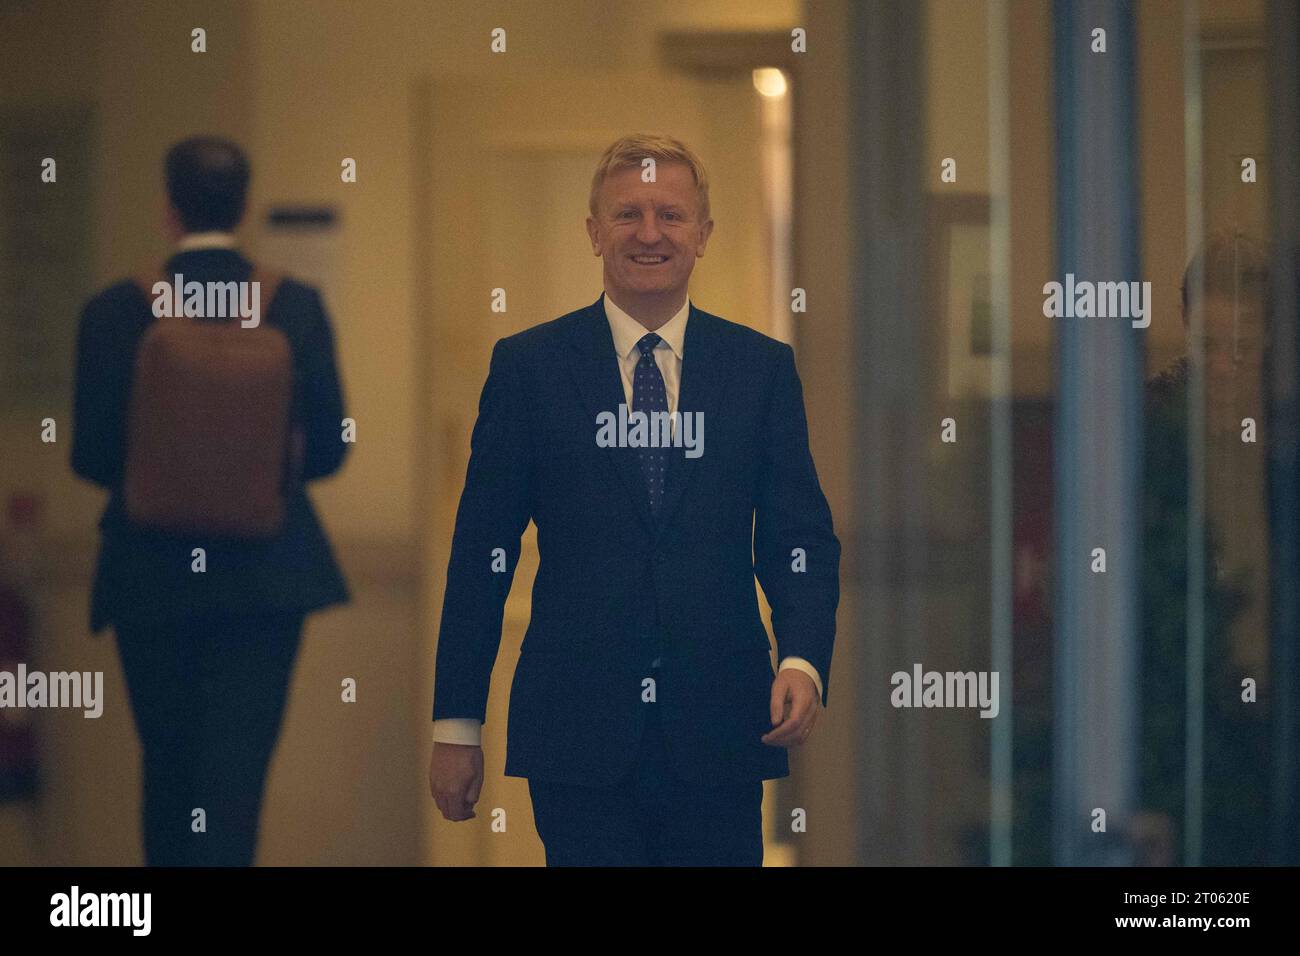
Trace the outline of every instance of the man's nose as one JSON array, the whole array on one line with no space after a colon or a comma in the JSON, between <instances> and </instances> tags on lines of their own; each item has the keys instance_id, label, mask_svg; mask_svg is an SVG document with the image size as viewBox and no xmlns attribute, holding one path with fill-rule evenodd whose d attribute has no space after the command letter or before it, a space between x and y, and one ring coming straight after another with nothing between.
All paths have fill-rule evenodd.
<instances>
[{"instance_id":1,"label":"man's nose","mask_svg":"<svg viewBox=\"0 0 1300 956\"><path fill-rule=\"evenodd\" d=\"M645 246L650 248L657 242L661 235L656 216L652 210L648 215L642 215L636 235L637 240Z\"/></svg>"}]
</instances>

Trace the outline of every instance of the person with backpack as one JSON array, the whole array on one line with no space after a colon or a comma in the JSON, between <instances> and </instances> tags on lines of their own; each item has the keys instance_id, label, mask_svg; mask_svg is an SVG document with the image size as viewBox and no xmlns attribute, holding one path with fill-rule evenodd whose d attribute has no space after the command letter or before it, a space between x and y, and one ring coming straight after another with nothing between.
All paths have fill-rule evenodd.
<instances>
[{"instance_id":1,"label":"person with backpack","mask_svg":"<svg viewBox=\"0 0 1300 956\"><path fill-rule=\"evenodd\" d=\"M216 137L192 137L174 145L166 155L167 227L177 250L163 267L117 283L94 297L82 311L77 342L72 469L109 492L91 601L91 631L113 627L143 753L143 830L148 865L251 865L266 775L277 738L306 613L348 601L350 595L304 485L338 470L351 444L344 440L344 405L330 321L314 287L257 270L238 250L233 232L243 215L251 170L238 145ZM170 288L177 276L204 289L238 290L232 301L257 301L260 313L253 322L223 309L204 315L211 295L188 297L182 315L155 308L157 282Z\"/></svg>"}]
</instances>

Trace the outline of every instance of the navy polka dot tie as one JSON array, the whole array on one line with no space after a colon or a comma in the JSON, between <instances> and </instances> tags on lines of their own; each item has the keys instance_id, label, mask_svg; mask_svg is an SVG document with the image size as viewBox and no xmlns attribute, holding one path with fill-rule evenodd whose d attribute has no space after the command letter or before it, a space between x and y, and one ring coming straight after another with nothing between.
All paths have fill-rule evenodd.
<instances>
[{"instance_id":1,"label":"navy polka dot tie","mask_svg":"<svg viewBox=\"0 0 1300 956\"><path fill-rule=\"evenodd\" d=\"M647 416L647 442L655 429L654 412L668 413L667 397L663 378L653 354L656 347L663 339L651 332L637 342L641 357L634 371L633 382L632 412L645 412ZM651 511L657 515L663 496L668 451L661 434L658 439L659 447L640 447L638 451L647 486Z\"/></svg>"}]
</instances>

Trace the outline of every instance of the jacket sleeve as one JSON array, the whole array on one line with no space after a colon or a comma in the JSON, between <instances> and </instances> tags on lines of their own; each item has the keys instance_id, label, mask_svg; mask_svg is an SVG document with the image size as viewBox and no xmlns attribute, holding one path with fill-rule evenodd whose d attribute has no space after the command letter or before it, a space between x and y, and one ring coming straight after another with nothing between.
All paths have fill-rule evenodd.
<instances>
[{"instance_id":1,"label":"jacket sleeve","mask_svg":"<svg viewBox=\"0 0 1300 956\"><path fill-rule=\"evenodd\" d=\"M339 470L352 444L342 440L345 412L342 386L338 370L333 330L319 293L314 289L309 289L306 323L307 333L302 364L303 388L305 406L303 410L304 450L302 477L305 482L330 475Z\"/></svg>"},{"instance_id":2,"label":"jacket sleeve","mask_svg":"<svg viewBox=\"0 0 1300 956\"><path fill-rule=\"evenodd\" d=\"M104 294L90 300L83 310L79 324L76 349L73 409L73 435L70 462L75 474L110 490L121 482L126 452L126 423L132 376L133 351L129 328Z\"/></svg>"},{"instance_id":3,"label":"jacket sleeve","mask_svg":"<svg viewBox=\"0 0 1300 956\"><path fill-rule=\"evenodd\" d=\"M755 572L772 609L772 621L779 657L802 657L815 667L822 680L823 702L828 698L830 667L839 595L840 544L833 530L832 517L812 460L802 391L791 347L781 344L764 431L766 438L757 498L754 537Z\"/></svg>"},{"instance_id":4,"label":"jacket sleeve","mask_svg":"<svg viewBox=\"0 0 1300 956\"><path fill-rule=\"evenodd\" d=\"M530 455L532 441L527 423L526 403L514 357L505 339L495 345L471 440L471 453L455 523L436 655L433 718L474 718L485 722L489 680L499 647L505 605L520 554L520 540L532 513ZM505 571L493 571L493 552L500 547L505 553Z\"/></svg>"}]
</instances>

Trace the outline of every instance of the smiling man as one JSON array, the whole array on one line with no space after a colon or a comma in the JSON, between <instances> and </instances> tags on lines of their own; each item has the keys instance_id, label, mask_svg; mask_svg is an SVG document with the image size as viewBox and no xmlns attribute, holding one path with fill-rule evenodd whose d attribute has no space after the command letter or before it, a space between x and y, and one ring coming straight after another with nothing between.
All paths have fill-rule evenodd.
<instances>
[{"instance_id":1,"label":"smiling man","mask_svg":"<svg viewBox=\"0 0 1300 956\"><path fill-rule=\"evenodd\" d=\"M786 748L806 742L826 697L838 599L840 548L809 450L801 386L790 346L698 309L688 298L688 280L712 233L707 176L698 156L674 138L636 134L608 147L593 178L587 228L594 254L602 259L604 294L592 305L497 342L482 395L452 545L436 661L430 790L445 819L472 819L484 776L480 736L506 601L528 522L535 522L540 557L528 625L510 696L505 774L526 777L548 865L759 865L762 861L762 780L789 775ZM679 442L599 442L598 423L621 406L675 431L686 421L708 425L708 448L692 458ZM754 587L756 577L770 603L780 662L775 673Z\"/></svg>"}]
</instances>

